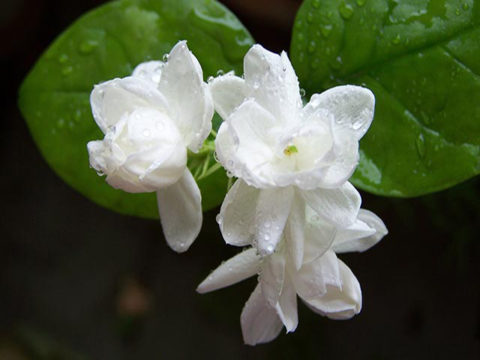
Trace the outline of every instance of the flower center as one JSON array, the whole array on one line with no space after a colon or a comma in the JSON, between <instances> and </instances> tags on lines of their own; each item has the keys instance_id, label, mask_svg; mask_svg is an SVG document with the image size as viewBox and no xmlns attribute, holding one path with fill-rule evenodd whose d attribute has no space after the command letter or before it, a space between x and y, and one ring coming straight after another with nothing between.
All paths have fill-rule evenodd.
<instances>
[{"instance_id":1,"label":"flower center","mask_svg":"<svg viewBox=\"0 0 480 360\"><path fill-rule=\"evenodd\" d=\"M289 145L284 149L283 153L288 156L289 156L295 153L298 153L298 150L296 146L294 145Z\"/></svg>"}]
</instances>

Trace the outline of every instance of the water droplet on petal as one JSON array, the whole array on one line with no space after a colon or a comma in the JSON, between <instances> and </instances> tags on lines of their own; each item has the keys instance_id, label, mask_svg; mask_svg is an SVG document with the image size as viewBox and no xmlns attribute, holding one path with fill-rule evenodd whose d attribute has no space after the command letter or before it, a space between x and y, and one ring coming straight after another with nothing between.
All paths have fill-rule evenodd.
<instances>
[{"instance_id":1,"label":"water droplet on petal","mask_svg":"<svg viewBox=\"0 0 480 360\"><path fill-rule=\"evenodd\" d=\"M223 221L223 217L219 214L217 214L216 219L217 223L220 225L221 225Z\"/></svg>"},{"instance_id":2,"label":"water droplet on petal","mask_svg":"<svg viewBox=\"0 0 480 360\"><path fill-rule=\"evenodd\" d=\"M162 57L163 62L167 62L169 58L169 56L170 55L167 54L163 55L163 59Z\"/></svg>"}]
</instances>

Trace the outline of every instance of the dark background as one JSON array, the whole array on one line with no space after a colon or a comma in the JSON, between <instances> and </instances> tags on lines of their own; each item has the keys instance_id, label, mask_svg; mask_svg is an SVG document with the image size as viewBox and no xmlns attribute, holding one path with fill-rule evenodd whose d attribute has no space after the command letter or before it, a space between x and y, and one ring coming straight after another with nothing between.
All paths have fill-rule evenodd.
<instances>
[{"instance_id":1,"label":"dark background","mask_svg":"<svg viewBox=\"0 0 480 360\"><path fill-rule=\"evenodd\" d=\"M342 256L362 284L364 304L362 313L350 321L332 321L314 314L299 302L300 323L296 333L281 336L272 343L251 348L242 344L239 317L244 303L255 286L255 279L206 295L198 295L194 290L199 282L222 261L236 253L238 249L225 246L215 223L216 210L206 213L202 233L188 253L179 256L166 247L159 222L122 216L99 207L71 189L49 169L37 150L16 105L18 85L36 60L54 38L82 13L104 1L4 0L0 3L1 112L0 245L0 360L42 359L270 359L480 359L480 243L479 239L480 185L478 180L472 180L450 190L418 199L389 199L363 194L365 207L379 214L388 226L391 234L367 253ZM224 0L225 4L231 8L249 29L256 40L272 50L288 49L291 25L300 0Z\"/></svg>"}]
</instances>

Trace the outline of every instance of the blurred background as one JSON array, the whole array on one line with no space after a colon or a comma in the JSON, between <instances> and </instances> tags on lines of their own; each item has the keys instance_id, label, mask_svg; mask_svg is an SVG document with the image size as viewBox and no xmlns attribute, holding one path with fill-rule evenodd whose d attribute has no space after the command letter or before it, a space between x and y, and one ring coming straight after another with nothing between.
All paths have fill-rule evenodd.
<instances>
[{"instance_id":1,"label":"blurred background","mask_svg":"<svg viewBox=\"0 0 480 360\"><path fill-rule=\"evenodd\" d=\"M96 205L72 190L50 170L36 148L17 107L18 86L36 60L57 35L84 12L104 2L97 0L3 0L0 5L2 95L0 101L2 114L1 129L0 300L0 360L53 359L314 359L480 359L480 181L474 179L447 191L417 199L389 199L363 194L364 206L378 214L386 223L391 234L367 253L342 256L362 284L364 303L362 312L352 320L337 322L315 315L299 302L300 323L296 333L281 336L272 343L253 347L243 346L239 322L240 312L255 284L255 279L210 294L200 295L195 292L196 285L222 261L234 255L239 249L225 246L215 222L216 209L206 213L203 230L189 252L179 256L166 247L159 222L118 215ZM291 27L301 0L223 0L224 4L234 11L259 43L272 50L288 50Z\"/></svg>"}]
</instances>

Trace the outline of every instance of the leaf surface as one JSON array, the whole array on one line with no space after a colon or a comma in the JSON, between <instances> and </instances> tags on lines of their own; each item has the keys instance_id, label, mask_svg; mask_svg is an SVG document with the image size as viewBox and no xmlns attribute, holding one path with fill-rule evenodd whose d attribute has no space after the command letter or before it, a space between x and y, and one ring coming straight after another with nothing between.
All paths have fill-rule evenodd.
<instances>
[{"instance_id":1,"label":"leaf surface","mask_svg":"<svg viewBox=\"0 0 480 360\"><path fill-rule=\"evenodd\" d=\"M310 94L341 84L356 84L370 88L376 96L375 118L370 129L360 144L360 163L351 181L360 188L381 195L406 197L421 195L450 187L480 173L480 1L470 0L459 1L455 0L354 0L350 1L318 0L305 0L297 15L293 33L291 56L302 86Z\"/></svg>"}]
</instances>

